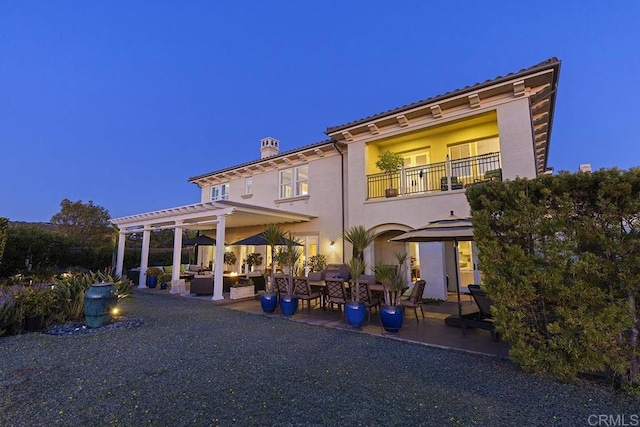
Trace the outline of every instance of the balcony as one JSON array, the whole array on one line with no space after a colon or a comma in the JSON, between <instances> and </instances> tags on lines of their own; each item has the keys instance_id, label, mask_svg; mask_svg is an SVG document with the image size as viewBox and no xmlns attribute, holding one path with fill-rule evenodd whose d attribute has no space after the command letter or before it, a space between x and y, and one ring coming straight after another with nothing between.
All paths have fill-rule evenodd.
<instances>
[{"instance_id":1,"label":"balcony","mask_svg":"<svg viewBox=\"0 0 640 427\"><path fill-rule=\"evenodd\" d=\"M386 189L391 188L399 189L399 194L406 195L446 191L461 189L473 184L486 181L502 181L502 173L500 153L496 152L477 156L453 160L447 160L442 162L407 168L403 168L392 174L380 173L367 175L367 199L386 198Z\"/></svg>"}]
</instances>

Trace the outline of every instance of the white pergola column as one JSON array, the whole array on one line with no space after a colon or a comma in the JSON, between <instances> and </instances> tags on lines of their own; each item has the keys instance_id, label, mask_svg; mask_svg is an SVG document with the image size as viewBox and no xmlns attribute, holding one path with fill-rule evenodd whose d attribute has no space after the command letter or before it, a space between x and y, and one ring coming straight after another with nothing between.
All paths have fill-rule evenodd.
<instances>
[{"instance_id":1,"label":"white pergola column","mask_svg":"<svg viewBox=\"0 0 640 427\"><path fill-rule=\"evenodd\" d=\"M124 257L125 251L126 235L123 231L119 231L118 238L118 244L116 260L116 269L115 274L122 278Z\"/></svg>"},{"instance_id":2,"label":"white pergola column","mask_svg":"<svg viewBox=\"0 0 640 427\"><path fill-rule=\"evenodd\" d=\"M183 229L179 226L183 224L181 222L176 222L176 226L174 232L173 264L172 269L172 273L171 288L170 292L172 294L185 292L184 286L184 282L181 282L180 277L181 256L182 252L182 233Z\"/></svg>"},{"instance_id":3,"label":"white pergola column","mask_svg":"<svg viewBox=\"0 0 640 427\"><path fill-rule=\"evenodd\" d=\"M150 241L150 229L146 228L143 231L143 235L141 257L140 268L139 283L138 288L146 288L146 278L147 276L146 271L148 267L148 261Z\"/></svg>"},{"instance_id":4,"label":"white pergola column","mask_svg":"<svg viewBox=\"0 0 640 427\"><path fill-rule=\"evenodd\" d=\"M224 299L223 292L224 253L225 237L226 231L225 229L226 215L217 215L216 238L215 264L214 277L214 286L212 300L220 300Z\"/></svg>"}]
</instances>

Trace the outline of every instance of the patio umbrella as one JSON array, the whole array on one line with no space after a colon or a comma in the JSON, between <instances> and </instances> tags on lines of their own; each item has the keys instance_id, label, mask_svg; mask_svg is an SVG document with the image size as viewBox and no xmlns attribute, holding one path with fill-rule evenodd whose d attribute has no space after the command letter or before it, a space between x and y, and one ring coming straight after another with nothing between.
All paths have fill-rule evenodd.
<instances>
[{"instance_id":1,"label":"patio umbrella","mask_svg":"<svg viewBox=\"0 0 640 427\"><path fill-rule=\"evenodd\" d=\"M265 236L261 233L254 235L238 241L231 245L239 245L260 246L265 246L269 244L264 237ZM277 245L286 245L289 241L289 239L283 238ZM301 244L294 241L290 241L297 246L301 246Z\"/></svg>"},{"instance_id":2,"label":"patio umbrella","mask_svg":"<svg viewBox=\"0 0 640 427\"><path fill-rule=\"evenodd\" d=\"M182 243L183 246L195 246L193 257L197 260L198 254L198 249L197 251L198 246L216 246L216 240L208 236L204 235L199 235L195 237L188 239L184 239ZM190 259L191 262L191 255L189 255Z\"/></svg>"},{"instance_id":3,"label":"patio umbrella","mask_svg":"<svg viewBox=\"0 0 640 427\"><path fill-rule=\"evenodd\" d=\"M444 219L431 222L423 227L409 231L394 238L390 239L391 241L412 242L446 242L450 241L454 243L455 275L458 306L458 315L462 319L462 310L460 294L458 250L458 241L473 241L473 227L470 218L460 218L455 216L453 211L450 211L450 216Z\"/></svg>"},{"instance_id":4,"label":"patio umbrella","mask_svg":"<svg viewBox=\"0 0 640 427\"><path fill-rule=\"evenodd\" d=\"M217 245L215 239L205 235L200 235L190 239L186 239L182 241L183 246L193 246L198 245L213 246Z\"/></svg>"}]
</instances>

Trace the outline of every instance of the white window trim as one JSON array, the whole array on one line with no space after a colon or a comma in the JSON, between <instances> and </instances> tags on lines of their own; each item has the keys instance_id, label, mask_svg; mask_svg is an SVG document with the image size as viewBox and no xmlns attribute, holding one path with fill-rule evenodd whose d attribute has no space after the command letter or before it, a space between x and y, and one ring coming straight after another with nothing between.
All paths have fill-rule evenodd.
<instances>
[{"instance_id":1,"label":"white window trim","mask_svg":"<svg viewBox=\"0 0 640 427\"><path fill-rule=\"evenodd\" d=\"M288 200L302 198L308 198L309 192L305 194L297 194L298 185L299 181L296 180L297 174L297 170L303 167L307 168L307 180L306 178L307 187L309 187L309 172L308 165L306 164L290 168L278 170L278 200ZM282 196L283 190L282 177L282 173L290 170L291 176L291 183L290 183L292 195L288 197Z\"/></svg>"},{"instance_id":2,"label":"white window trim","mask_svg":"<svg viewBox=\"0 0 640 427\"><path fill-rule=\"evenodd\" d=\"M229 200L229 183L222 183L224 184L215 185L211 187L210 193L210 197L211 201ZM220 196L216 198L214 198L214 190L217 190Z\"/></svg>"}]
</instances>

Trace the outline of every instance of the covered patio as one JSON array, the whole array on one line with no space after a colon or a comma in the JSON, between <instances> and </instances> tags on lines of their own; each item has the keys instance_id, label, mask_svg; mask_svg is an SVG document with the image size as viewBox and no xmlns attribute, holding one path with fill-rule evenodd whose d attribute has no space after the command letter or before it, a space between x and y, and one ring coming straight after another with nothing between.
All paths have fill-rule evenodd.
<instances>
[{"instance_id":1,"label":"covered patio","mask_svg":"<svg viewBox=\"0 0 640 427\"><path fill-rule=\"evenodd\" d=\"M174 229L174 240L171 288L171 293L182 293L186 290L184 280L180 278L181 252L183 244L183 230L215 230L215 242L225 242L228 229L239 229L245 227L264 226L271 223L280 224L289 224L310 221L314 216L229 201L216 201L199 203L113 219L111 221L119 230L118 248L116 263L116 274L122 277L125 248L127 234L142 232L142 249L141 253L139 287L145 287L148 264L151 230ZM214 268L214 286L212 300L223 300L223 268ZM215 266L224 266L224 250L217 250L215 257Z\"/></svg>"}]
</instances>

